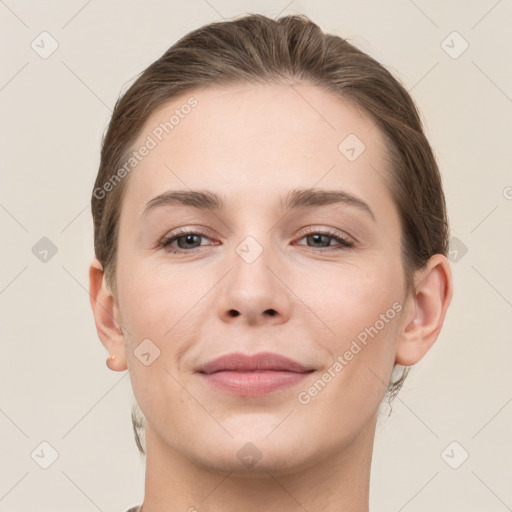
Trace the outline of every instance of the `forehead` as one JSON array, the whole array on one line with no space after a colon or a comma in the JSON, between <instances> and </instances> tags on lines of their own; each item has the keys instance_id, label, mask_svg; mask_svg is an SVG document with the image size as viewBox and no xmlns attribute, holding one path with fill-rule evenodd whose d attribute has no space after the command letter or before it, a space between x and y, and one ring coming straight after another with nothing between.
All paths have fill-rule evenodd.
<instances>
[{"instance_id":1,"label":"forehead","mask_svg":"<svg viewBox=\"0 0 512 512\"><path fill-rule=\"evenodd\" d=\"M217 88L212 86L203 90L195 90L173 99L152 113L131 150L137 150L145 145L150 148L131 171L125 198L140 212L148 200L168 189L209 189L245 202L248 192L253 197L268 197L274 192L280 197L292 188L305 188L320 185L324 188L344 186L356 194L367 188L383 191L382 177L385 173L385 141L372 119L361 110L339 97L316 86L306 85L267 84Z\"/></svg>"}]
</instances>

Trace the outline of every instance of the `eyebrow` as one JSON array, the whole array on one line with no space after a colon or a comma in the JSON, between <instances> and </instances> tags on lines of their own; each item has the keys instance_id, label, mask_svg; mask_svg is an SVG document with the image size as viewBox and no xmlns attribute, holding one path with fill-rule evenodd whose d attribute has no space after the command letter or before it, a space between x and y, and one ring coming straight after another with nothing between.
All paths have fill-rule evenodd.
<instances>
[{"instance_id":1,"label":"eyebrow","mask_svg":"<svg viewBox=\"0 0 512 512\"><path fill-rule=\"evenodd\" d=\"M306 189L292 189L285 197L280 199L280 205L283 210L291 210L303 208L308 208L319 207L336 204L343 204L355 207L366 212L375 220L375 216L368 204L359 198L347 192L340 190L317 189L310 188ZM221 196L210 191L194 190L175 190L173 191L167 191L153 198L145 205L142 216L146 216L150 212L158 207L175 205L188 206L203 210L216 211L226 210L226 203Z\"/></svg>"}]
</instances>

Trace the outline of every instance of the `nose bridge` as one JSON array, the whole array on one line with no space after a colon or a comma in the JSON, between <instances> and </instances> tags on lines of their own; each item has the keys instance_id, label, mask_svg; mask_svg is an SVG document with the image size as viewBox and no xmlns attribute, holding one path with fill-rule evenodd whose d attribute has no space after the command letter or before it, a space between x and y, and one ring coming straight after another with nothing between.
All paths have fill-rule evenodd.
<instances>
[{"instance_id":1,"label":"nose bridge","mask_svg":"<svg viewBox=\"0 0 512 512\"><path fill-rule=\"evenodd\" d=\"M242 287L247 297L267 296L271 289L275 291L276 285L276 277L269 268L278 266L275 255L277 251L272 245L271 237L260 232L259 234L246 235L242 240L235 248L235 253L232 259L233 267L232 276L232 280Z\"/></svg>"},{"instance_id":2,"label":"nose bridge","mask_svg":"<svg viewBox=\"0 0 512 512\"><path fill-rule=\"evenodd\" d=\"M240 268L244 268L242 261L249 269L258 261L257 267L263 266L267 272L264 264L271 265L277 249L274 245L275 240L272 220L265 209L264 205L254 204L254 197L252 205L248 202L239 210L236 223L232 234L235 241L234 248L236 255L234 255L234 264L240 264Z\"/></svg>"},{"instance_id":3,"label":"nose bridge","mask_svg":"<svg viewBox=\"0 0 512 512\"><path fill-rule=\"evenodd\" d=\"M280 266L278 254L278 248L273 246L272 238L267 227L263 226L247 235L234 247L234 251L229 261L231 270L225 283L221 299L219 303L219 314L225 320L239 316L251 323L270 317L275 318L274 322L282 321L289 317L290 304L286 288L276 275Z\"/></svg>"}]
</instances>

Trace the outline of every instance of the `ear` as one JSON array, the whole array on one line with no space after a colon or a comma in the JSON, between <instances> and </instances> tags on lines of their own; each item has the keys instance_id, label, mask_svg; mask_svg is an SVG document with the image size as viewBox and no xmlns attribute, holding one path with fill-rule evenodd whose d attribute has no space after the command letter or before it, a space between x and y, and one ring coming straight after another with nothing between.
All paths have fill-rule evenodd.
<instances>
[{"instance_id":1,"label":"ear","mask_svg":"<svg viewBox=\"0 0 512 512\"><path fill-rule=\"evenodd\" d=\"M453 282L449 260L443 254L436 254L430 258L425 267L417 271L414 277L415 288L407 302L404 327L399 336L396 353L396 363L405 366L415 365L428 351L437 339L443 324L447 309L451 301L453 290Z\"/></svg>"},{"instance_id":2,"label":"ear","mask_svg":"<svg viewBox=\"0 0 512 512\"><path fill-rule=\"evenodd\" d=\"M127 369L126 357L124 345L124 334L120 325L121 324L119 310L114 297L107 288L101 263L96 258L90 263L89 274L90 302L92 308L98 336L110 355L107 361L107 366L114 371L123 371ZM114 360L110 359L110 356L115 356Z\"/></svg>"}]
</instances>

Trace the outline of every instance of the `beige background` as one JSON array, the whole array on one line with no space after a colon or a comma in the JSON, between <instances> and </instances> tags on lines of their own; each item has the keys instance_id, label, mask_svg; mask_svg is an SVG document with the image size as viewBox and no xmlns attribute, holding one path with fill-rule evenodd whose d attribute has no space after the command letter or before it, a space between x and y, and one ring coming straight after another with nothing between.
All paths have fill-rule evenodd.
<instances>
[{"instance_id":1,"label":"beige background","mask_svg":"<svg viewBox=\"0 0 512 512\"><path fill-rule=\"evenodd\" d=\"M0 271L1 341L0 356L0 512L121 511L142 501L144 472L132 435L130 416L132 396L128 373L113 373L105 367L106 352L97 337L88 298L88 265L93 255L92 222L89 203L99 159L100 140L116 100L131 79L156 59L183 34L208 22L255 11L268 15L305 13L326 30L345 37L389 67L402 80L417 101L442 170L451 220L455 295L444 329L432 351L413 369L388 419L385 408L377 433L372 477L371 508L373 512L453 511L486 512L512 510L512 388L511 384L512 252L512 177L511 173L512 63L511 0L453 1L239 1L226 0L156 1L48 1L0 0L2 61L0 66L1 160L0 218L3 250ZM43 236L49 238L58 250L43 263L32 250ZM46 59L39 54L52 48L50 38L38 35L45 30L58 42L58 49ZM39 465L53 461L51 448L40 443L48 442L59 456L46 470Z\"/></svg>"}]
</instances>

